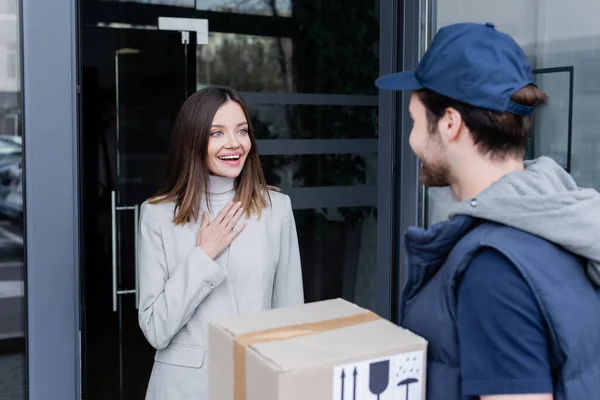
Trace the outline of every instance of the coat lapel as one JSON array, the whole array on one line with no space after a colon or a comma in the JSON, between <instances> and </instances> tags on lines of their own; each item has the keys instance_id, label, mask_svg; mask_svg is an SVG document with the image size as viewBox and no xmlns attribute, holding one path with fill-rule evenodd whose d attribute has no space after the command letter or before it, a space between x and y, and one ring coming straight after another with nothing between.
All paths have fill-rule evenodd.
<instances>
[{"instance_id":1,"label":"coat lapel","mask_svg":"<svg viewBox=\"0 0 600 400\"><path fill-rule=\"evenodd\" d=\"M242 257L243 257L245 247L244 243L246 240L247 236L252 229L253 219L245 219L243 216L237 224L241 223L245 220L247 223L247 225L241 233L234 239L229 248L229 255L227 265L244 265Z\"/></svg>"}]
</instances>

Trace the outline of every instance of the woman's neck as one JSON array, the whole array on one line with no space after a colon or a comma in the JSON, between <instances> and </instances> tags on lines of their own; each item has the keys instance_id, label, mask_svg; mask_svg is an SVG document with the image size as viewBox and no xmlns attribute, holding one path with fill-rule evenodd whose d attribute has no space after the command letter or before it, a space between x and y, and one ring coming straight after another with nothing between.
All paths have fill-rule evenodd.
<instances>
[{"instance_id":1,"label":"woman's neck","mask_svg":"<svg viewBox=\"0 0 600 400\"><path fill-rule=\"evenodd\" d=\"M229 202L233 201L235 196L234 179L232 178L210 175L208 183L208 192L209 208L213 216L216 216Z\"/></svg>"},{"instance_id":2,"label":"woman's neck","mask_svg":"<svg viewBox=\"0 0 600 400\"><path fill-rule=\"evenodd\" d=\"M208 186L208 191L210 195L227 193L233 191L234 191L234 178L225 177L213 175L209 175Z\"/></svg>"}]
</instances>

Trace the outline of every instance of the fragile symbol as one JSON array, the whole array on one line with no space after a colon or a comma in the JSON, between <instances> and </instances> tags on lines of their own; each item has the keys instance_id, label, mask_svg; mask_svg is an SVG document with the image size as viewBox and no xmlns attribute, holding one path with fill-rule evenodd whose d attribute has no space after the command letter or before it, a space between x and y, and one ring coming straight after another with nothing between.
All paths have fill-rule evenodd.
<instances>
[{"instance_id":1,"label":"fragile symbol","mask_svg":"<svg viewBox=\"0 0 600 400\"><path fill-rule=\"evenodd\" d=\"M384 360L386 361L382 361L371 363L370 367L369 388L372 394L376 395L378 400L379 400L381 394L387 389L389 382L389 360Z\"/></svg>"}]
</instances>

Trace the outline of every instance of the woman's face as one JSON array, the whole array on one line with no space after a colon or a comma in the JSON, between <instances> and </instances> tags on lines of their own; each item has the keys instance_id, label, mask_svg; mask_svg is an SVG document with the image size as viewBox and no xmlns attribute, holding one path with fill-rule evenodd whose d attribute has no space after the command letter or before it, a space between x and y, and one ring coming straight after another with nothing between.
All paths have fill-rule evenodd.
<instances>
[{"instance_id":1,"label":"woman's face","mask_svg":"<svg viewBox=\"0 0 600 400\"><path fill-rule=\"evenodd\" d=\"M247 119L241 106L236 101L229 101L221 106L216 113L213 119L210 131L208 146L208 167L211 174L224 177L236 178L241 172L243 168L248 154L251 148L251 141L249 136Z\"/></svg>"}]
</instances>

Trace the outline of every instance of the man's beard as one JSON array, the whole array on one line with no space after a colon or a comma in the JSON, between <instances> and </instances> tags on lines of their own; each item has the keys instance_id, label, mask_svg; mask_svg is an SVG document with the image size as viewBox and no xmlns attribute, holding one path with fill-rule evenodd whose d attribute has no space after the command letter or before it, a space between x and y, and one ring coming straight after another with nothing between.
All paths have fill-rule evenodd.
<instances>
[{"instance_id":1,"label":"man's beard","mask_svg":"<svg viewBox=\"0 0 600 400\"><path fill-rule=\"evenodd\" d=\"M438 160L431 162L427 162L421 161L420 176L420 180L422 184L426 187L442 187L450 185L450 176L449 169L446 163L438 159Z\"/></svg>"}]
</instances>

